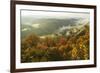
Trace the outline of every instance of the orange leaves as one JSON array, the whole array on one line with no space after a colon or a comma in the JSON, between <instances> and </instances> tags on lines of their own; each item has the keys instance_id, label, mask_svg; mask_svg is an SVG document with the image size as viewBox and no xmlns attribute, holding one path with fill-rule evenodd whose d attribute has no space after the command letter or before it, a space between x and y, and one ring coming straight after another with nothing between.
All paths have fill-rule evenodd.
<instances>
[{"instance_id":1,"label":"orange leaves","mask_svg":"<svg viewBox=\"0 0 100 73\"><path fill-rule=\"evenodd\" d=\"M42 44L38 43L36 48L39 49L46 49L49 48L45 45L41 43Z\"/></svg>"},{"instance_id":2,"label":"orange leaves","mask_svg":"<svg viewBox=\"0 0 100 73\"><path fill-rule=\"evenodd\" d=\"M87 25L85 29L83 32L78 35L73 34L73 35L69 37L70 36L60 36L52 37L48 36L44 38L38 38L40 37L34 34L31 35L26 37L26 38L23 39L25 40L21 40L21 62L35 62L50 61L55 61L70 60L85 60L89 59L89 28ZM84 32L84 35L83 33Z\"/></svg>"},{"instance_id":3,"label":"orange leaves","mask_svg":"<svg viewBox=\"0 0 100 73\"><path fill-rule=\"evenodd\" d=\"M38 36L34 34L35 35L30 35L27 37L26 37L24 42L26 42L29 47L35 46L39 41L39 37Z\"/></svg>"},{"instance_id":4,"label":"orange leaves","mask_svg":"<svg viewBox=\"0 0 100 73\"><path fill-rule=\"evenodd\" d=\"M59 39L59 44L61 45L65 45L66 43L66 38L62 37Z\"/></svg>"}]
</instances>

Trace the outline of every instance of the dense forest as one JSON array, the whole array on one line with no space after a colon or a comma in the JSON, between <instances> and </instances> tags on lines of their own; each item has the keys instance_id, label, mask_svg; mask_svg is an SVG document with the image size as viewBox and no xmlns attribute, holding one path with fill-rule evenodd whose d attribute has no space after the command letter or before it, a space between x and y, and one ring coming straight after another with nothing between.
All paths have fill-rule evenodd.
<instances>
[{"instance_id":1,"label":"dense forest","mask_svg":"<svg viewBox=\"0 0 100 73\"><path fill-rule=\"evenodd\" d=\"M21 40L21 61L22 63L29 62L40 62L55 61L62 61L67 60L65 61L69 60L67 61L72 60L85 60L89 59L89 35L90 37L89 32L89 25L87 24L82 27L78 29L77 28L73 29L75 28L71 28L70 30L65 30L62 32L58 34L59 33L54 33L50 35L40 36L36 35L38 34L33 33L29 35ZM70 32L70 36L69 33L66 33L69 31Z\"/></svg>"}]
</instances>

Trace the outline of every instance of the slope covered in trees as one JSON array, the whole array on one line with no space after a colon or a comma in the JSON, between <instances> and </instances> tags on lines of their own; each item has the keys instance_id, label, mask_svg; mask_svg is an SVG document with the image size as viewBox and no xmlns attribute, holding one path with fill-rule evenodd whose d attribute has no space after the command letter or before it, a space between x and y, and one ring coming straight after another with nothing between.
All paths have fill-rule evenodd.
<instances>
[{"instance_id":1,"label":"slope covered in trees","mask_svg":"<svg viewBox=\"0 0 100 73\"><path fill-rule=\"evenodd\" d=\"M63 32L59 33L55 33L51 35L45 36L42 38L39 36L35 34L32 34L28 36L21 40L21 61L22 63L29 62L38 62L53 61L62 61L67 60L65 61L70 60L85 60L89 59L89 25L87 24L78 29L77 28L73 29L73 28L69 30L69 31L65 29ZM66 33L68 32L71 34Z\"/></svg>"}]
</instances>

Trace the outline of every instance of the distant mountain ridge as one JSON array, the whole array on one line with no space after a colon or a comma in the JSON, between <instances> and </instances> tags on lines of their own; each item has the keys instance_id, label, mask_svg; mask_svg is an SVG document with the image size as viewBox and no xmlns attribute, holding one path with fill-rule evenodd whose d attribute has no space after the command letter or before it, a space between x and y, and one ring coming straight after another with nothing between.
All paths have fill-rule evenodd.
<instances>
[{"instance_id":1,"label":"distant mountain ridge","mask_svg":"<svg viewBox=\"0 0 100 73\"><path fill-rule=\"evenodd\" d=\"M72 30L75 30L81 26L83 26L83 22L84 24L88 22L88 21L89 20L85 21L84 20L80 18L81 19L77 18L72 18L74 19L66 19L68 20L64 19L63 20L59 19L43 19L32 22L34 23L28 24L22 24L21 27L21 36L22 38L26 37L26 36L31 34L35 34L39 36L43 36L52 34L57 33L61 33L61 31L64 35L64 28L66 32L67 31L68 31L72 28L76 28ZM38 28L32 27L36 24L38 24ZM66 35L69 35L69 33L66 33Z\"/></svg>"}]
</instances>

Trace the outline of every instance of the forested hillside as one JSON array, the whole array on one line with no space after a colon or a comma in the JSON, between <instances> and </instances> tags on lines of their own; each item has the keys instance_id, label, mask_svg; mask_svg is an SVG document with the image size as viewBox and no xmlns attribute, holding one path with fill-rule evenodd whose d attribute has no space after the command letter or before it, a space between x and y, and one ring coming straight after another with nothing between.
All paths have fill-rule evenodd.
<instances>
[{"instance_id":1,"label":"forested hillside","mask_svg":"<svg viewBox=\"0 0 100 73\"><path fill-rule=\"evenodd\" d=\"M40 62L55 61L74 60L85 60L89 59L89 35L90 37L89 32L89 23L82 25L80 25L80 27L67 28L61 29L61 28L54 32L54 33L48 35L40 36L36 35L38 34L32 33L21 40L21 61L22 63L29 62Z\"/></svg>"}]
</instances>

